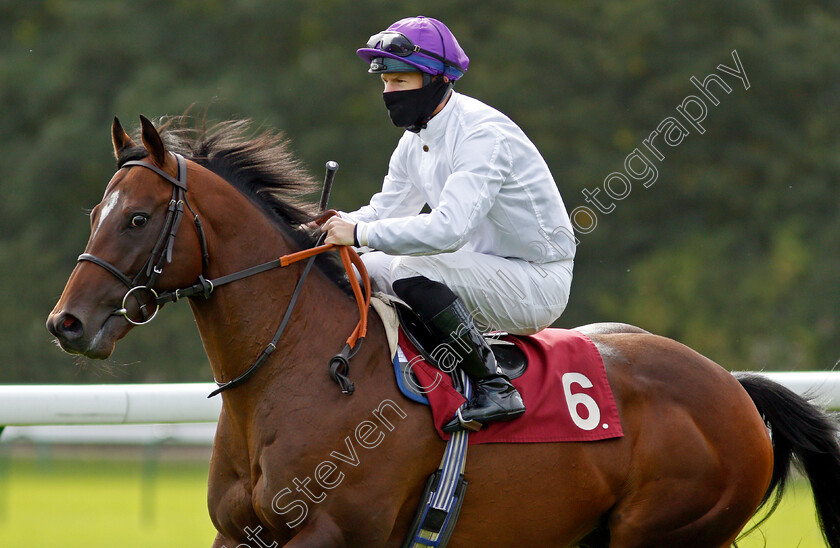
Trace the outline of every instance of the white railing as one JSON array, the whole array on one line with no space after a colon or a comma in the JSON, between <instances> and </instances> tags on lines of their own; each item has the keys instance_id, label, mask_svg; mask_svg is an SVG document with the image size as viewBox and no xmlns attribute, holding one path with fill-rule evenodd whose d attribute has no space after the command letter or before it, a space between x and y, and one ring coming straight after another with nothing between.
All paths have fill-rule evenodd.
<instances>
[{"instance_id":1,"label":"white railing","mask_svg":"<svg viewBox=\"0 0 840 548\"><path fill-rule=\"evenodd\" d=\"M840 371L810 371L808 372L764 372L763 375L797 393L814 399L816 403L830 409L840 409Z\"/></svg>"},{"instance_id":2,"label":"white railing","mask_svg":"<svg viewBox=\"0 0 840 548\"><path fill-rule=\"evenodd\" d=\"M143 445L170 442L181 444L206 446L212 443L221 407L221 397L207 398L208 394L217 387L212 383L179 383L174 384L94 385L0 385L0 426L6 426L0 438L0 442L9 443L24 441L39 444Z\"/></svg>"},{"instance_id":3,"label":"white railing","mask_svg":"<svg viewBox=\"0 0 840 548\"><path fill-rule=\"evenodd\" d=\"M134 424L212 422L217 421L221 410L221 397L207 398L208 394L217 387L211 383L180 383L174 384L67 385L0 385L0 425L5 426L76 424Z\"/></svg>"},{"instance_id":4,"label":"white railing","mask_svg":"<svg viewBox=\"0 0 840 548\"><path fill-rule=\"evenodd\" d=\"M48 425L136 425L122 429L125 438L124 442L167 438L176 439L184 438L189 443L210 443L221 408L221 397L206 398L216 386L211 383L185 383L181 384L91 385L0 385L0 426L8 426L1 439L8 441L21 438L59 443L77 441L100 443L110 439L118 429L105 426L88 426L71 434L70 430ZM763 374L799 394L815 397L819 404L832 409L840 409L840 372L776 372ZM205 423L191 427L179 423ZM79 440L77 436L84 432L84 440ZM120 434L113 441L119 443Z\"/></svg>"}]
</instances>

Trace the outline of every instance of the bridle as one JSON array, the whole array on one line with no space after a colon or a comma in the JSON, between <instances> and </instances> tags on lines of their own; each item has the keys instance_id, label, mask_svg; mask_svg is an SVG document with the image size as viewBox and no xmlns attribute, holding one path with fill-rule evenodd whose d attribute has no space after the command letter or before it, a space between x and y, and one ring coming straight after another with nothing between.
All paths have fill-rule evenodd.
<instances>
[{"instance_id":1,"label":"bridle","mask_svg":"<svg viewBox=\"0 0 840 548\"><path fill-rule=\"evenodd\" d=\"M215 381L218 387L208 398L244 383L263 364L274 351L288 323L305 281L318 254L338 247L360 314L360 320L341 351L331 359L329 366L331 377L338 383L345 394L353 394L354 386L347 376L349 372L349 360L359 352L366 333L371 291L370 282L365 266L356 252L350 246L321 245L279 257L271 261L211 280L206 279L203 274L209 263L209 254L205 235L201 221L187 200L187 167L185 158L179 154L170 152L176 159L178 168L177 177L173 177L155 165L144 161L126 161L120 168L138 166L149 169L174 186L161 231L147 261L132 278L111 263L90 253L82 253L76 262L88 261L102 267L128 287L120 308L110 314L120 316L133 325L144 325L154 319L161 305L187 297L202 296L208 299L215 288L253 275L308 259L290 299L285 313L273 338L253 364L243 373L228 382ZM191 212L197 232L202 254L202 271L196 283L188 287L158 294L152 287L163 272L164 265L172 262L172 254L176 235L182 219L185 207ZM132 293L149 291L155 306L150 315L138 296L134 295L138 302L143 318L137 321L128 316L127 302ZM354 272L354 265L359 272L364 288L364 293ZM324 214L321 221L337 213L331 211Z\"/></svg>"},{"instance_id":2,"label":"bridle","mask_svg":"<svg viewBox=\"0 0 840 548\"><path fill-rule=\"evenodd\" d=\"M140 166L151 170L173 185L172 195L160 234L147 260L132 279L113 264L90 253L83 253L78 257L77 262L88 261L102 267L113 275L129 288L122 301L122 307L114 311L111 315L121 315L132 325L144 325L154 319L160 306L159 297L152 287L162 273L164 264L171 263L175 238L186 206L193 215L202 251L202 272L206 269L209 259L204 231L200 220L188 203L186 196L187 186L187 170L185 157L172 152L177 162L178 170L176 179L154 164L142 161L127 161L120 168ZM144 319L137 321L129 317L126 306L129 296L136 292L145 291L150 292L155 302L155 310L150 314L146 313L147 304L139 304Z\"/></svg>"}]
</instances>

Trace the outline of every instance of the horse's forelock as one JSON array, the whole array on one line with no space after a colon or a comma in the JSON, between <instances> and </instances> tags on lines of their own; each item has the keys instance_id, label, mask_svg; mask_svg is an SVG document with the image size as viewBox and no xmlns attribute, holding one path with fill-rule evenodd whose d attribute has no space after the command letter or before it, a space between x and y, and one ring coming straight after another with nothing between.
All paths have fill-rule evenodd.
<instances>
[{"instance_id":1,"label":"horse's forelock","mask_svg":"<svg viewBox=\"0 0 840 548\"><path fill-rule=\"evenodd\" d=\"M122 168L126 162L141 160L148 156L148 151L142 146L135 146L121 150L117 159L117 169Z\"/></svg>"}]
</instances>

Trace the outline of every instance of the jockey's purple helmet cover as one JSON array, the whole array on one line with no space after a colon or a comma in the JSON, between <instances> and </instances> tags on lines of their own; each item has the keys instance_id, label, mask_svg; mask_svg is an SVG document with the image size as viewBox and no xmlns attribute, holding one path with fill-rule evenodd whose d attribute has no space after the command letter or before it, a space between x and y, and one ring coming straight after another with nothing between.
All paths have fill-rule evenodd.
<instances>
[{"instance_id":1,"label":"jockey's purple helmet cover","mask_svg":"<svg viewBox=\"0 0 840 548\"><path fill-rule=\"evenodd\" d=\"M469 59L450 30L441 22L433 18L418 16L399 20L385 30L400 33L410 40L413 44L438 55L465 71L469 64ZM406 57L378 49L374 47L367 47L356 50L357 55L368 63L375 57L388 57L405 62L424 72L434 75L445 73L451 80L456 80L462 76L463 72L452 65L445 67L441 61L419 52L415 52Z\"/></svg>"}]
</instances>

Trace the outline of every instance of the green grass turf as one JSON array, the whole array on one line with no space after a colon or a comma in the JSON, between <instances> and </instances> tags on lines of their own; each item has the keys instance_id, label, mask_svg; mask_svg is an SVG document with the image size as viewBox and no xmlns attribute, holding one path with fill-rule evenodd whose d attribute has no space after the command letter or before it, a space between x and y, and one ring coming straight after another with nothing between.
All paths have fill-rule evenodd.
<instances>
[{"instance_id":1,"label":"green grass turf","mask_svg":"<svg viewBox=\"0 0 840 548\"><path fill-rule=\"evenodd\" d=\"M204 502L208 465L203 462L159 462L153 475L139 459L117 461L52 458L48 460L16 457L9 460L0 468L0 547L31 548L59 547L66 548L150 548L209 548L215 536ZM821 548L825 546L815 521L810 488L804 481L795 481L771 520L738 544L742 548Z\"/></svg>"},{"instance_id":2,"label":"green grass turf","mask_svg":"<svg viewBox=\"0 0 840 548\"><path fill-rule=\"evenodd\" d=\"M826 548L825 544L816 519L812 494L809 484L803 478L791 482L780 505L771 517L758 529L738 543L739 548Z\"/></svg>"},{"instance_id":3,"label":"green grass turf","mask_svg":"<svg viewBox=\"0 0 840 548\"><path fill-rule=\"evenodd\" d=\"M0 547L43 548L49 547L78 548L120 547L127 548L190 548L194 547L209 548L215 535L206 507L206 487L208 467L206 463L160 462L152 475L141 460L108 461L104 460L57 460L12 459L4 468L0 480Z\"/></svg>"}]
</instances>

